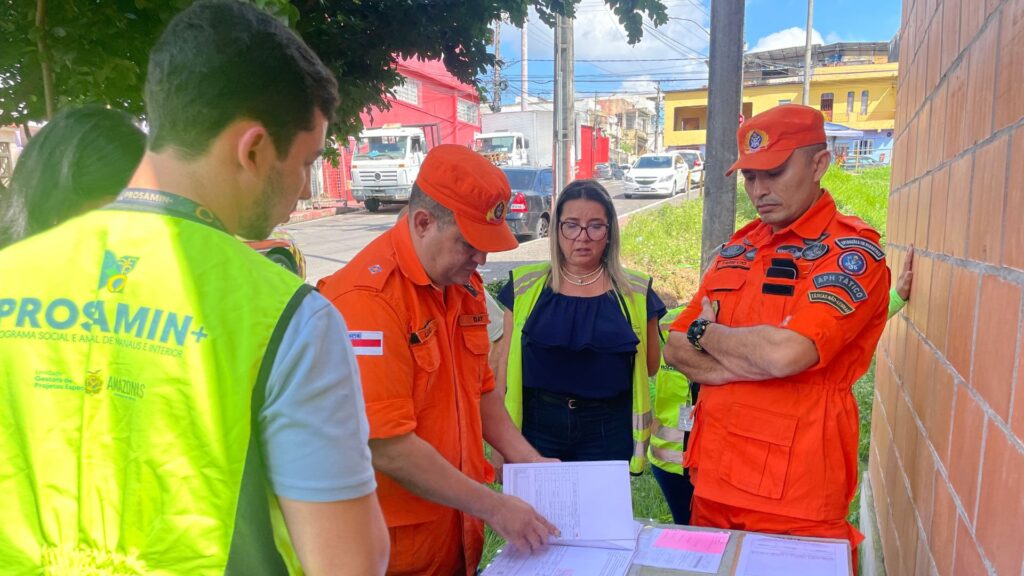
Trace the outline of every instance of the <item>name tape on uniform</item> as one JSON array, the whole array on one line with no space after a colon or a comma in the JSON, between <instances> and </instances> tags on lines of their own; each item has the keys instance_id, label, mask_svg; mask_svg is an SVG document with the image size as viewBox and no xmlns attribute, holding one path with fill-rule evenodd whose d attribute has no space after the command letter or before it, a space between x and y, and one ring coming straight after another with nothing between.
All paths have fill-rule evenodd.
<instances>
[{"instance_id":1,"label":"name tape on uniform","mask_svg":"<svg viewBox=\"0 0 1024 576\"><path fill-rule=\"evenodd\" d=\"M847 293L855 303L866 300L868 296L865 289L851 276L847 274L838 272L829 272L814 276L813 281L816 288L833 287L838 287Z\"/></svg>"},{"instance_id":2,"label":"name tape on uniform","mask_svg":"<svg viewBox=\"0 0 1024 576\"><path fill-rule=\"evenodd\" d=\"M844 315L850 314L854 311L853 307L839 296L827 291L812 291L808 291L808 297L811 302L819 303L823 303L831 306L840 312Z\"/></svg>"},{"instance_id":3,"label":"name tape on uniform","mask_svg":"<svg viewBox=\"0 0 1024 576\"><path fill-rule=\"evenodd\" d=\"M382 331L349 331L349 339L354 351L355 355L378 356L383 356L383 338L384 336Z\"/></svg>"},{"instance_id":4,"label":"name tape on uniform","mask_svg":"<svg viewBox=\"0 0 1024 576\"><path fill-rule=\"evenodd\" d=\"M836 239L835 244L841 248L845 249L850 248L859 248L868 254L876 261L881 261L885 256L884 252L878 245L871 241L860 237L846 237Z\"/></svg>"}]
</instances>

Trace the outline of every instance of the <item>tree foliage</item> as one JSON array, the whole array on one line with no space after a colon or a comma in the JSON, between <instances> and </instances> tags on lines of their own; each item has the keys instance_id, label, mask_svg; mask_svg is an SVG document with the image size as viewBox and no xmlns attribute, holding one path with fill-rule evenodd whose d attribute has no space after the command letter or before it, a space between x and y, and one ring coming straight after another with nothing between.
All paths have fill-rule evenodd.
<instances>
[{"instance_id":1,"label":"tree foliage","mask_svg":"<svg viewBox=\"0 0 1024 576\"><path fill-rule=\"evenodd\" d=\"M291 24L338 77L342 99L332 133L342 137L359 132L359 113L370 106L384 106L386 97L402 80L395 67L400 58L443 59L448 70L461 81L475 86L477 76L495 64L494 56L488 52L492 22L504 17L520 27L532 5L544 21L552 25L556 14L574 15L576 0L248 0ZM0 0L0 125L46 119L47 113L43 62L49 63L53 109L88 102L101 102L143 116L142 92L148 53L168 20L194 0ZM644 15L658 26L668 20L661 0L605 0L626 31L630 42L640 41ZM36 26L38 8L43 6L43 27Z\"/></svg>"}]
</instances>

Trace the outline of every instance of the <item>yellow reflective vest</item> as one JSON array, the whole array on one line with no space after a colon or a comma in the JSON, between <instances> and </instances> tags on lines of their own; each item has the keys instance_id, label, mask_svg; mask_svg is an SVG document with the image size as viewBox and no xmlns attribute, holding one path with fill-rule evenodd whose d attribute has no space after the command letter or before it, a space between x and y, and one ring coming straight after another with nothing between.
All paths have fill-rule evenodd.
<instances>
[{"instance_id":1,"label":"yellow reflective vest","mask_svg":"<svg viewBox=\"0 0 1024 576\"><path fill-rule=\"evenodd\" d=\"M0 571L6 574L286 574L300 571L263 468L256 420L277 347L292 314L308 291L297 277L277 267L222 230L211 212L183 198L155 191L126 190L114 204L0 251L0 495Z\"/></svg>"},{"instance_id":2,"label":"yellow reflective vest","mask_svg":"<svg viewBox=\"0 0 1024 576\"><path fill-rule=\"evenodd\" d=\"M691 387L685 376L673 367L667 364L662 356L661 364L656 379L653 407L653 423L648 456L652 464L668 472L683 474L684 470L682 466L685 436L686 432L681 424L681 413L692 409ZM680 306L669 311L661 320L659 325L662 341L667 341L670 326L686 306Z\"/></svg>"},{"instance_id":3,"label":"yellow reflective vest","mask_svg":"<svg viewBox=\"0 0 1024 576\"><path fill-rule=\"evenodd\" d=\"M646 297L651 278L640 272L626 270L630 285L626 291L619 290L621 306L639 340L633 370L632 432L633 440L633 452L630 462L630 471L635 474L643 473L648 441L650 437L651 413L650 393L647 370L647 346L654 343L647 343L647 318ZM513 313L513 330L509 344L508 363L506 375L506 406L515 424L520 427L522 423L522 330L547 283L550 264L542 263L517 267L512 272L514 300Z\"/></svg>"}]
</instances>

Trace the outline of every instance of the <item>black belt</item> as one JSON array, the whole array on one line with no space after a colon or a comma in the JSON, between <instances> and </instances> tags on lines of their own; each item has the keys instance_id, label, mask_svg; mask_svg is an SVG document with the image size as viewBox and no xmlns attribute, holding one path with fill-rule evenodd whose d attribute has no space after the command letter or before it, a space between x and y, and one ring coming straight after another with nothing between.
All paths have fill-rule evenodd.
<instances>
[{"instance_id":1,"label":"black belt","mask_svg":"<svg viewBox=\"0 0 1024 576\"><path fill-rule=\"evenodd\" d=\"M553 404L563 406L572 409L587 407L613 407L628 404L631 400L631 393L627 392L615 397L602 399L596 399L582 398L558 394L535 388L524 388L524 395L527 397L534 397L540 400Z\"/></svg>"}]
</instances>

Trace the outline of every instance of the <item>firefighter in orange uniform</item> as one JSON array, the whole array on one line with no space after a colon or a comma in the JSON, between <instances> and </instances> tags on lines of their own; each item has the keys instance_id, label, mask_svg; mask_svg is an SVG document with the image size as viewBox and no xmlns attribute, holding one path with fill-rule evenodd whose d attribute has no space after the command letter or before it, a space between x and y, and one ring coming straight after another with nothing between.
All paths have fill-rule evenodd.
<instances>
[{"instance_id":1,"label":"firefighter in orange uniform","mask_svg":"<svg viewBox=\"0 0 1024 576\"><path fill-rule=\"evenodd\" d=\"M475 574L482 553L484 521L516 547L529 550L542 546L556 529L523 500L493 491L482 483L493 480L493 470L484 458L483 439L516 462L544 461L515 428L499 395L492 393L495 378L488 364L488 315L482 280L476 270L490 252L513 249L518 245L503 217L511 189L503 173L478 154L463 146L441 145L430 152L420 170L410 198L408 212L389 230L374 240L341 270L319 282L318 288L342 313L350 330L349 337L358 360L370 430L370 447L377 475L378 495L390 533L391 553L388 574L432 575Z\"/></svg>"},{"instance_id":2,"label":"firefighter in orange uniform","mask_svg":"<svg viewBox=\"0 0 1024 576\"><path fill-rule=\"evenodd\" d=\"M709 268L695 297L674 323L664 355L668 362L702 386L685 463L696 484L691 513L694 525L774 533L848 539L854 551L864 537L844 519L857 486L858 412L851 386L866 371L885 323L890 278L877 232L858 218L840 214L831 195L819 185L829 163L821 112L808 107L785 104L753 117L738 130L739 159L728 171L742 170L746 191L761 217L736 232Z\"/></svg>"}]
</instances>

